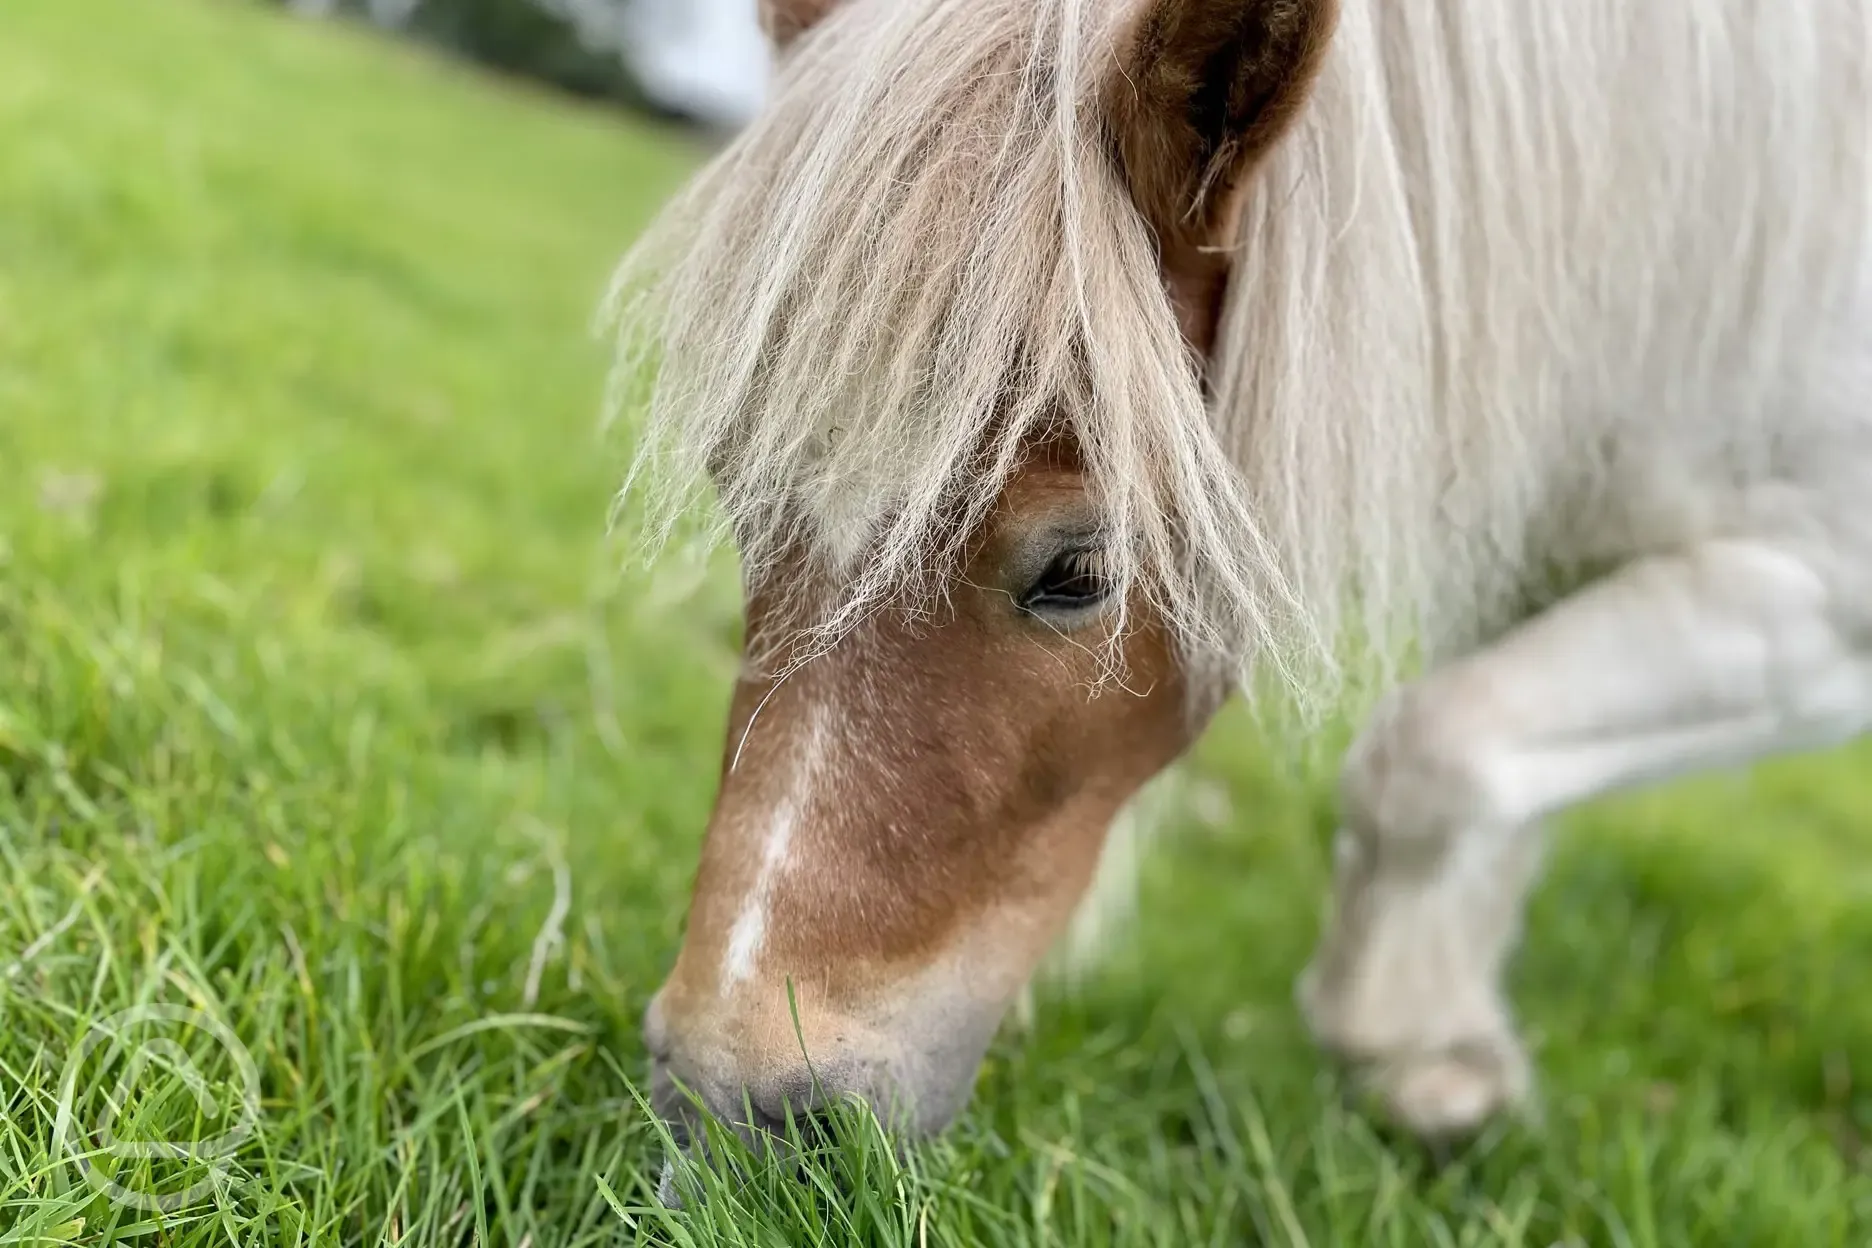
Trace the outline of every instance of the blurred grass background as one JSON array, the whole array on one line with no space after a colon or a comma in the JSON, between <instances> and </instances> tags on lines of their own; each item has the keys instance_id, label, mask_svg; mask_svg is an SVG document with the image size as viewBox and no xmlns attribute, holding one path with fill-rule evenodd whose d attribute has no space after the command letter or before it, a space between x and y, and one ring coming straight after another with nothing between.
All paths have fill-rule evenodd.
<instances>
[{"instance_id":1,"label":"blurred grass background","mask_svg":"<svg viewBox=\"0 0 1872 1248\"><path fill-rule=\"evenodd\" d=\"M1289 997L1325 900L1332 809L1321 776L1289 774L1234 714L1203 742L1142 881L1140 914L1098 975L1049 989L996 1044L965 1122L904 1162L862 1138L826 1160L807 1196L769 1178L673 1218L645 1209L659 1154L634 1097L640 1011L673 956L715 773L739 616L727 568L630 570L604 524L627 446L597 431L606 352L589 327L612 262L702 152L685 134L482 74L414 47L237 0L8 0L0 25L0 1243L276 1243L1867 1244L1872 1227L1872 750L1860 747L1605 802L1567 819L1513 981L1544 1075L1545 1125L1505 1128L1440 1164L1366 1122L1304 1040ZM67 1059L100 1019L151 1002L188 1004L223 1022L253 1054L264 1090L258 1130L204 1195L163 1213L101 1197L54 1137ZM119 1134L203 1127L173 1078L141 1090L119 1113ZM117 1092L106 1074L77 1069L75 1119L95 1122ZM179 1190L197 1171L161 1162L112 1173L150 1189Z\"/></svg>"}]
</instances>

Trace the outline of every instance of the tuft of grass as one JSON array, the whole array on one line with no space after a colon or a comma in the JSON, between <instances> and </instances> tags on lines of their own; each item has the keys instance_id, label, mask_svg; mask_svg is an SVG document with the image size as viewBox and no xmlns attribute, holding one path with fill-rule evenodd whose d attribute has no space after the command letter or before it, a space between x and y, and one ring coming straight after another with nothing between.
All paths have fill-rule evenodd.
<instances>
[{"instance_id":1,"label":"tuft of grass","mask_svg":"<svg viewBox=\"0 0 1872 1248\"><path fill-rule=\"evenodd\" d=\"M720 1169L679 1169L680 1212L653 1199L666 1142L641 1102L638 1016L673 954L711 793L739 620L725 567L624 572L602 528L623 450L596 435L605 353L586 331L613 258L696 157L677 136L466 71L413 50L232 0L15 0L0 8L0 693L0 1244L1017 1245L1864 1245L1872 1235L1872 995L1855 990L1872 960L1872 755L1863 746L1605 802L1565 820L1513 983L1543 1074L1542 1120L1502 1126L1454 1157L1430 1158L1367 1119L1305 1040L1290 999L1325 899L1332 814L1320 776L1277 768L1240 713L1226 717L1193 758L1169 836L1147 865L1138 920L1101 970L1070 989L1052 987L996 1041L965 1119L938 1141L900 1152L851 1106L791 1167L716 1137Z\"/></svg>"}]
</instances>

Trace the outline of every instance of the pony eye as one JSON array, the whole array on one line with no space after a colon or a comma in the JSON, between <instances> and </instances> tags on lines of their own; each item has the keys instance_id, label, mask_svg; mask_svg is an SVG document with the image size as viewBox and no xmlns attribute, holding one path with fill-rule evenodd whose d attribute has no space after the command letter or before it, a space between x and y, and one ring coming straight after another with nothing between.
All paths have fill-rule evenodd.
<instances>
[{"instance_id":1,"label":"pony eye","mask_svg":"<svg viewBox=\"0 0 1872 1248\"><path fill-rule=\"evenodd\" d=\"M1110 583L1103 573L1099 553L1094 550L1069 550L1057 556L1035 582L1019 597L1021 609L1031 612L1065 613L1082 611L1101 603L1110 593Z\"/></svg>"}]
</instances>

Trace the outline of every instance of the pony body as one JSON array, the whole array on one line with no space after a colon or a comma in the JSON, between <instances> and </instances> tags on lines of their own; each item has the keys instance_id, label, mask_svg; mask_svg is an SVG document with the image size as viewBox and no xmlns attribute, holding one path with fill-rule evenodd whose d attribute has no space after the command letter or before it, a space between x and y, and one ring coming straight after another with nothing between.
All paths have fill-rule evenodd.
<instances>
[{"instance_id":1,"label":"pony body","mask_svg":"<svg viewBox=\"0 0 1872 1248\"><path fill-rule=\"evenodd\" d=\"M1839 368L1840 337L1863 326L1867 190L1866 6L1829 0L1785 5L1718 0L1665 6L1598 2L1534 8L1478 4L1348 4L1311 109L1247 193L1213 409L1218 431L1258 503L1261 524L1308 613L1330 625L1349 585L1359 594L1374 636L1418 627L1436 656L1474 642L1568 585L1547 579L1714 537L1804 522L1786 513L1789 491L1858 491L1865 483L1827 479L1839 460L1787 449L1866 440L1865 408L1812 402L1813 370Z\"/></svg>"}]
</instances>

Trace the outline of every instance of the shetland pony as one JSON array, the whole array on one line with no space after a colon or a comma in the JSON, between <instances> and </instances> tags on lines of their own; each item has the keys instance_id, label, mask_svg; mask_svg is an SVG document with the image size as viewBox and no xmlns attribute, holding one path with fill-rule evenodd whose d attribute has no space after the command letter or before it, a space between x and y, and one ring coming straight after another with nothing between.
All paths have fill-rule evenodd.
<instances>
[{"instance_id":1,"label":"shetland pony","mask_svg":"<svg viewBox=\"0 0 1872 1248\"><path fill-rule=\"evenodd\" d=\"M649 379L630 494L647 500L656 536L701 513L742 559L746 645L684 943L645 1020L658 1106L680 1120L679 1084L753 1134L837 1094L864 1097L909 1134L939 1130L963 1106L986 1043L1092 879L1112 817L1238 692L1312 716L1358 703L1370 713L1343 763L1332 916L1296 997L1319 1044L1360 1071L1400 1121L1428 1137L1469 1131L1528 1096L1532 1076L1498 983L1541 852L1541 817L1612 790L1854 738L1872 723L1872 267L1868 267L1870 0L765 0L779 71L766 110L682 192L618 272L623 380Z\"/></svg>"}]
</instances>

